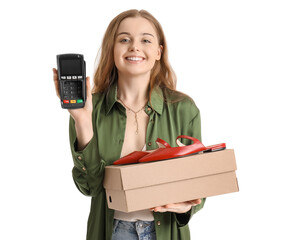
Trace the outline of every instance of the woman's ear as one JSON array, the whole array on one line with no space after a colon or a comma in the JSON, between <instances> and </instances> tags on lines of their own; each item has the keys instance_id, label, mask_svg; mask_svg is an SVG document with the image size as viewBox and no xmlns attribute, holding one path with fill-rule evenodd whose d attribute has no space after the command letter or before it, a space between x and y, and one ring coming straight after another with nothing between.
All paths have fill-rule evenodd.
<instances>
[{"instance_id":1,"label":"woman's ear","mask_svg":"<svg viewBox=\"0 0 291 240\"><path fill-rule=\"evenodd\" d=\"M161 44L158 49L158 53L157 58L156 60L160 60L163 50L163 46Z\"/></svg>"}]
</instances>

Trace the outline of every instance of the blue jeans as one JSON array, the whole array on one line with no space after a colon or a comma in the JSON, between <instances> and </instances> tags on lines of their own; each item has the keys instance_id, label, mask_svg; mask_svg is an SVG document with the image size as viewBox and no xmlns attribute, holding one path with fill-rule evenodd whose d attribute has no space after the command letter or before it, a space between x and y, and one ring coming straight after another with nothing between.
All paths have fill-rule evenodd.
<instances>
[{"instance_id":1,"label":"blue jeans","mask_svg":"<svg viewBox=\"0 0 291 240\"><path fill-rule=\"evenodd\" d=\"M156 240L155 225L154 221L143 221L131 222L114 219L113 231L112 236L112 240Z\"/></svg>"}]
</instances>

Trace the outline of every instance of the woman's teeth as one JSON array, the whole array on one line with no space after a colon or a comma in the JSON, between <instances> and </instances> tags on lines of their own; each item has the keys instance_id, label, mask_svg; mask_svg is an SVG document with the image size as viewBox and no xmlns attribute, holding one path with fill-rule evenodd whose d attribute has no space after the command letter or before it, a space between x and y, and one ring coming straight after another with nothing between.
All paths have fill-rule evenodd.
<instances>
[{"instance_id":1,"label":"woman's teeth","mask_svg":"<svg viewBox=\"0 0 291 240\"><path fill-rule=\"evenodd\" d=\"M144 59L141 57L128 57L125 59L132 61L140 61Z\"/></svg>"}]
</instances>

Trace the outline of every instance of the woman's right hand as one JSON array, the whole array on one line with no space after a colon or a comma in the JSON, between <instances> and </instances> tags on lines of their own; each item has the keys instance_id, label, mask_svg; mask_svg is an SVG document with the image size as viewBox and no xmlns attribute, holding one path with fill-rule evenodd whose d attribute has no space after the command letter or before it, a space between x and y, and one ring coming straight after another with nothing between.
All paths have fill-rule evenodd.
<instances>
[{"instance_id":1,"label":"woman's right hand","mask_svg":"<svg viewBox=\"0 0 291 240\"><path fill-rule=\"evenodd\" d=\"M90 83L90 78L86 76L86 93L87 93L85 105L83 108L75 109L68 109L69 112L71 116L74 120L75 121L75 125L78 142L78 149L81 150L88 144L91 139L93 135L92 118L92 112L93 108L92 101L92 97ZM58 73L56 69L54 67L53 70L53 78L55 86L56 93L59 98L60 98L59 87L58 77Z\"/></svg>"},{"instance_id":2,"label":"woman's right hand","mask_svg":"<svg viewBox=\"0 0 291 240\"><path fill-rule=\"evenodd\" d=\"M85 104L86 105L82 108L76 109L68 109L69 112L74 120L77 121L81 120L89 116L91 120L92 108L93 110L92 103L92 97L90 85L90 78L88 77L86 77L86 88L87 98ZM54 67L53 69L53 76L56 92L57 95L60 99L59 86L58 77L58 73L56 69Z\"/></svg>"}]
</instances>

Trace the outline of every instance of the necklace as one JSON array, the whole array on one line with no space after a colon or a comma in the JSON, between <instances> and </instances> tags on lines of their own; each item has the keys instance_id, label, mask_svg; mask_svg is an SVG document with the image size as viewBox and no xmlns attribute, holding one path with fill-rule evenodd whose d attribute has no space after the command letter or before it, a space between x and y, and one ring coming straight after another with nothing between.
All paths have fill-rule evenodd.
<instances>
[{"instance_id":1,"label":"necklace","mask_svg":"<svg viewBox=\"0 0 291 240\"><path fill-rule=\"evenodd\" d=\"M127 110L128 108L129 112L133 112L135 115L135 122L137 127L136 130L136 136L138 133L138 129L139 131L138 127L138 123L137 114L142 110L145 108L146 104L139 110L137 111L135 111L130 108L119 98L118 98L126 108Z\"/></svg>"}]
</instances>

